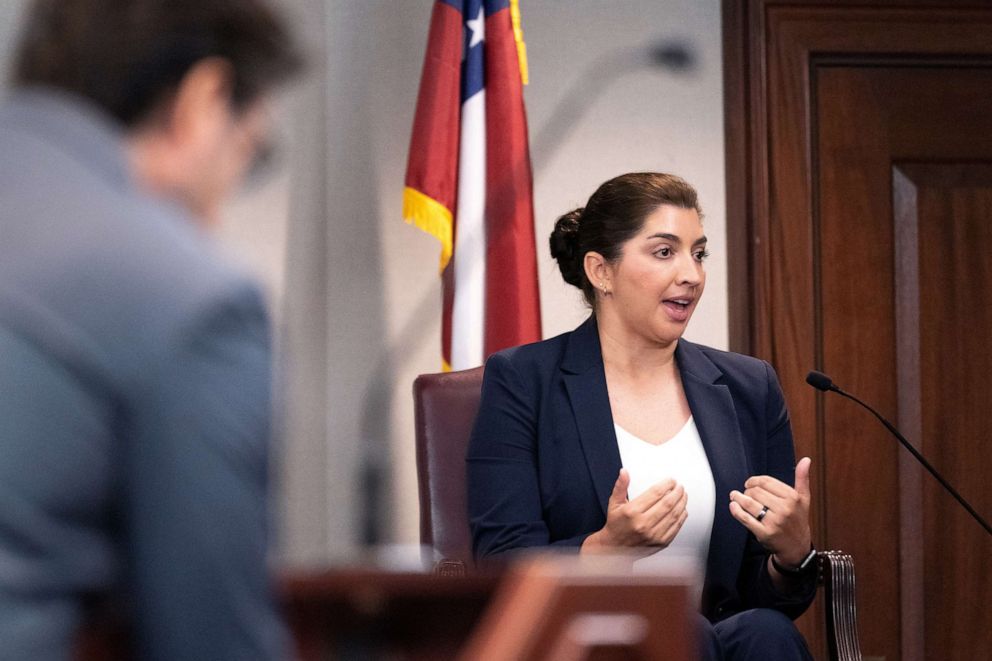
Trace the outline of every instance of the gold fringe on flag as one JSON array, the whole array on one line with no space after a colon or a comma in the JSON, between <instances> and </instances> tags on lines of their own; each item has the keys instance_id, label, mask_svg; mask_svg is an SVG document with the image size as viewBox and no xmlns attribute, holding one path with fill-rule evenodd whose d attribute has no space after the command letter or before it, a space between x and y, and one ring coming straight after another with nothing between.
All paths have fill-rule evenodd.
<instances>
[{"instance_id":1,"label":"gold fringe on flag","mask_svg":"<svg viewBox=\"0 0 992 661\"><path fill-rule=\"evenodd\" d=\"M452 212L441 203L411 187L405 187L403 195L403 216L406 221L438 239L441 243L440 271L444 270L450 260L453 250L453 223Z\"/></svg>"},{"instance_id":2,"label":"gold fringe on flag","mask_svg":"<svg viewBox=\"0 0 992 661\"><path fill-rule=\"evenodd\" d=\"M523 85L529 85L529 72L527 56L521 22L521 15L519 5L519 0L510 0L510 10L514 36L517 48L519 65L521 74L521 78Z\"/></svg>"}]
</instances>

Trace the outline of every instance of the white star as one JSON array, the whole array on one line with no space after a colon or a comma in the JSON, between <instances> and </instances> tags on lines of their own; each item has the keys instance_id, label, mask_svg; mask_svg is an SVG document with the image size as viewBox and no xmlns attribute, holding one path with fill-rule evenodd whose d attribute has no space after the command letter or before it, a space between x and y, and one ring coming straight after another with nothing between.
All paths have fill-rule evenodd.
<instances>
[{"instance_id":1,"label":"white star","mask_svg":"<svg viewBox=\"0 0 992 661\"><path fill-rule=\"evenodd\" d=\"M484 40L484 29L485 21L483 8L480 6L478 15L476 19L466 21L466 25L472 32L472 36L468 48L470 49L480 43Z\"/></svg>"}]
</instances>

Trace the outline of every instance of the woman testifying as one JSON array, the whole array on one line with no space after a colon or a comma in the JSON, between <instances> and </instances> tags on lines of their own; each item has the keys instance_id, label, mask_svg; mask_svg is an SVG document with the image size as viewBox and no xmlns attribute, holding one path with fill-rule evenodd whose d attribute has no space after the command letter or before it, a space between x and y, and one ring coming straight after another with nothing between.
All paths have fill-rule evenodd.
<instances>
[{"instance_id":1,"label":"woman testifying","mask_svg":"<svg viewBox=\"0 0 992 661\"><path fill-rule=\"evenodd\" d=\"M516 550L538 547L572 548L583 554L625 549L644 555L693 554L706 569L700 609L705 618L703 642L707 658L810 659L805 643L790 620L802 614L815 596L816 573L809 521L809 458L796 462L786 406L774 371L764 361L691 343L681 337L705 287L706 243L696 191L676 175L632 172L605 182L584 206L559 218L549 241L565 281L581 289L593 312L589 319L571 333L494 354L486 364L480 409L467 455L469 509L475 554L481 559Z\"/></svg>"}]
</instances>

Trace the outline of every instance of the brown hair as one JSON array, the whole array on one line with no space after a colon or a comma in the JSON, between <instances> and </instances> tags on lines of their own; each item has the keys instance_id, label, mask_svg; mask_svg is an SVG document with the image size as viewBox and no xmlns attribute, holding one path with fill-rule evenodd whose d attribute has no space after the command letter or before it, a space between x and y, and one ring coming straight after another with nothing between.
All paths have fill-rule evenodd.
<instances>
[{"instance_id":1,"label":"brown hair","mask_svg":"<svg viewBox=\"0 0 992 661\"><path fill-rule=\"evenodd\" d=\"M134 127L168 99L191 67L206 57L219 57L230 64L232 72L231 100L236 109L241 109L278 82L296 73L303 64L287 29L265 0L35 0L28 14L12 78L15 86L44 85L83 95L128 127Z\"/></svg>"},{"instance_id":2,"label":"brown hair","mask_svg":"<svg viewBox=\"0 0 992 661\"><path fill-rule=\"evenodd\" d=\"M551 255L557 262L563 278L566 282L582 290L589 306L595 306L595 289L585 273L584 260L586 253L593 251L602 255L607 261L614 262L622 256L622 245L640 230L646 218L661 205L670 205L685 209L693 209L702 217L696 190L679 176L662 173L640 172L621 175L605 182L594 192L585 206L567 213L558 219L549 240Z\"/></svg>"}]
</instances>

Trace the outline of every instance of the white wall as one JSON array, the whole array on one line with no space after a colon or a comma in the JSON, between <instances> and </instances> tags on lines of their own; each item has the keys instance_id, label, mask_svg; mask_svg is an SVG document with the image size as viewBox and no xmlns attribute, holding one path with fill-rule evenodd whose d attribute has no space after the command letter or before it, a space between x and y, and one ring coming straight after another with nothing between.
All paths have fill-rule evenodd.
<instances>
[{"instance_id":1,"label":"white wall","mask_svg":"<svg viewBox=\"0 0 992 661\"><path fill-rule=\"evenodd\" d=\"M22 24L22 17L26 4L26 0L1 0L0 5L0 82L0 95L2 95L5 88L13 58L13 52L16 45L16 38Z\"/></svg>"},{"instance_id":2,"label":"white wall","mask_svg":"<svg viewBox=\"0 0 992 661\"><path fill-rule=\"evenodd\" d=\"M283 101L286 154L282 170L265 186L232 203L220 235L231 251L254 266L269 288L276 313L284 410L279 513L284 561L302 565L349 557L363 540L368 501L363 465L377 466L387 486L372 509L380 538L412 544L418 536L411 385L416 375L439 369L440 285L437 276L438 245L432 238L403 223L400 212L406 156L432 0L281 0L290 10L314 60L308 79ZM583 203L599 183L619 173L641 169L677 172L698 187L704 209L711 251L706 294L689 329L689 337L719 347L727 346L727 318L719 0L522 0L523 27L530 60L531 85L525 90L532 145L544 332L547 337L572 328L587 316L579 292L563 284L547 251L547 237L557 216ZM694 69L681 73L650 67L643 56L648 45L659 40L686 43L697 59ZM0 3L0 48L7 48L22 0Z\"/></svg>"},{"instance_id":3,"label":"white wall","mask_svg":"<svg viewBox=\"0 0 992 661\"><path fill-rule=\"evenodd\" d=\"M584 203L600 183L622 172L646 170L672 172L684 177L697 188L706 217L705 225L712 256L707 265L707 289L686 335L692 339L724 349L728 343L726 284L724 163L720 13L719 0L524 0L522 8L532 81L526 92L535 180L535 205L544 330L547 337L572 329L588 314L576 289L564 284L547 248L547 239L558 216ZM653 44L682 44L694 55L695 65L682 72L650 65L647 54Z\"/></svg>"}]
</instances>

